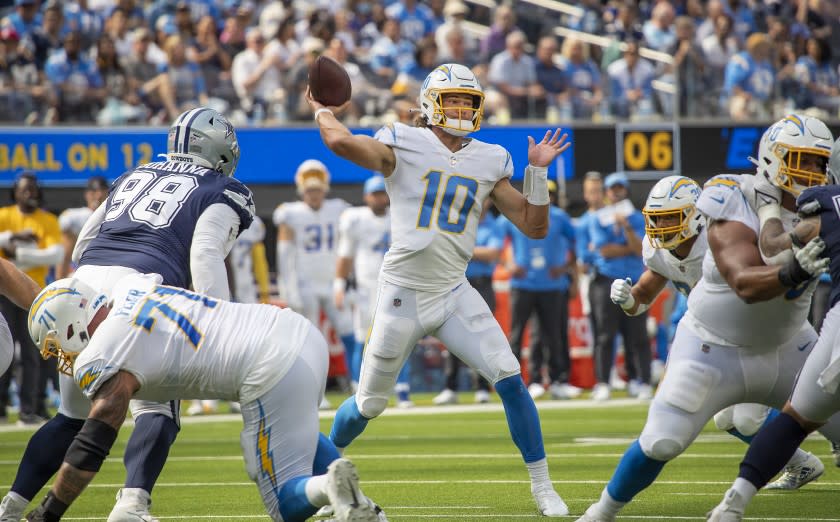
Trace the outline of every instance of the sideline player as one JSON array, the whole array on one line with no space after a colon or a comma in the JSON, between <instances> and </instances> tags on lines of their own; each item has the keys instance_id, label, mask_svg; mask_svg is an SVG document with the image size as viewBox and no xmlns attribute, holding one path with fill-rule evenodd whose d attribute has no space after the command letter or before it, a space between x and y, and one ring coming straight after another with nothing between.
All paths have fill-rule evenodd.
<instances>
[{"instance_id":1,"label":"sideline player","mask_svg":"<svg viewBox=\"0 0 840 522\"><path fill-rule=\"evenodd\" d=\"M578 522L611 522L622 507L654 481L664 465L684 451L715 413L732 404L759 401L781 408L790 393L797 373L818 336L807 320L811 294L824 265L818 258L824 246L816 239L782 264L765 265L758 244L761 219L754 208L756 199L742 189L741 176L722 175L709 180L695 205L706 217L709 249L703 262L703 276L689 296L688 310L679 324L669 356L668 370L649 409L647 421L639 439L628 448L597 503L590 506ZM784 190L780 212L785 230L791 231L796 217L794 194L806 187L827 182L826 166L832 141L830 130L818 119L792 115L772 125L760 140L757 176L765 176ZM840 435L840 422L824 426L824 433L833 441Z\"/></svg>"},{"instance_id":2,"label":"sideline player","mask_svg":"<svg viewBox=\"0 0 840 522\"><path fill-rule=\"evenodd\" d=\"M86 206L67 209L60 214L58 218L59 225L62 235L62 242L64 246L64 260L56 266L56 278L60 279L68 276L73 270L71 257L78 237L86 221L93 213L107 198L109 187L106 179L101 176L94 176L88 179L84 193Z\"/></svg>"},{"instance_id":3,"label":"sideline player","mask_svg":"<svg viewBox=\"0 0 840 522\"><path fill-rule=\"evenodd\" d=\"M460 64L443 64L431 72L424 82L419 99L422 121L417 128L398 123L384 127L373 137L353 134L335 117L349 106L325 107L306 94L325 144L336 154L365 168L383 173L391 201L392 243L383 263L373 319L364 352L359 389L338 409L330 437L340 449L346 448L365 428L369 420L383 413L398 372L420 337L433 334L455 355L492 383L503 402L511 434L525 461L531 478L531 488L541 515L564 516L569 510L550 482L537 410L521 378L519 365L504 334L482 297L465 279L465 270L473 251L480 214L485 199L490 196L498 209L526 234L537 238L546 237L548 222L547 168L569 145L559 131L548 131L539 144L529 137L528 157L530 164L525 170L524 194L514 189L509 180L513 172L511 155L502 147L466 137L479 129L483 113L484 92L472 72Z\"/></svg>"},{"instance_id":4,"label":"sideline player","mask_svg":"<svg viewBox=\"0 0 840 522\"><path fill-rule=\"evenodd\" d=\"M826 316L818 341L805 362L790 398L786 403L780 415L761 429L752 441L740 467L739 475L720 503L708 515L708 520L715 522L736 522L742 520L746 508L757 492L786 465L786 461L810 433L824 425L840 408L838 385L840 381L840 351L836 348L840 324L840 309L836 305L840 299L840 243L837 232L840 228L840 219L835 202L840 194L840 185L808 188L797 198L797 206L802 220L787 238L782 238L783 244L794 252L813 237L821 237L826 245L825 253L830 261L829 270L833 282L830 299L830 310ZM835 142L832 149L829 167L830 172L840 172L840 143Z\"/></svg>"},{"instance_id":5,"label":"sideline player","mask_svg":"<svg viewBox=\"0 0 840 522\"><path fill-rule=\"evenodd\" d=\"M232 177L239 158L239 148L233 126L217 111L206 108L196 108L181 114L169 129L166 160L142 165L124 174L115 181L109 197L89 218L79 236L72 259L80 266L74 276L99 292L108 293L118 279L131 273L158 273L165 283L184 288L192 285L196 290L216 298L229 299L229 291L224 260L238 234L250 225L254 211L250 190ZM136 400L130 404L135 425L124 452L126 480L108 520L112 522L132 522L153 520L149 513L150 495L179 429L179 406L177 401L158 403ZM67 375L60 377L61 404L59 413L37 431L29 441L11 489L0 505L0 515L10 519L23 513L27 504L58 470L65 453L84 423L90 409L90 402Z\"/></svg>"},{"instance_id":6,"label":"sideline player","mask_svg":"<svg viewBox=\"0 0 840 522\"><path fill-rule=\"evenodd\" d=\"M241 401L244 424L241 440L248 475L257 485L271 520L290 522L307 520L318 508L330 502L339 521L376 522L378 515L359 489L357 473L351 461L339 458L336 449L319 435L318 405L326 383L328 352L325 340L316 327L299 314L272 306L229 303L174 287L160 285L161 277L155 274L126 276L115 285L110 298L77 279L62 279L48 286L35 299L29 317L29 332L45 357L53 356L92 402L90 413L66 454L55 482L41 505L26 516L29 521L58 521L98 472L115 441L132 398L163 402L173 398L186 399L212 398ZM333 459L326 475L312 477L320 444L325 444Z\"/></svg>"},{"instance_id":7,"label":"sideline player","mask_svg":"<svg viewBox=\"0 0 840 522\"><path fill-rule=\"evenodd\" d=\"M281 204L273 213L273 222L278 227L277 238L277 253L279 280L282 284L288 306L305 316L316 325L320 325L320 313L322 309L344 346L345 353L352 354L354 350L354 343L352 319L348 310L338 310L334 304L332 288L337 258L337 250L339 238L339 220L343 211L351 206L340 198L326 198L330 187L330 174L326 166L319 160L307 159L298 166L295 176L295 183L301 201ZM330 407L326 399L323 407Z\"/></svg>"}]
</instances>

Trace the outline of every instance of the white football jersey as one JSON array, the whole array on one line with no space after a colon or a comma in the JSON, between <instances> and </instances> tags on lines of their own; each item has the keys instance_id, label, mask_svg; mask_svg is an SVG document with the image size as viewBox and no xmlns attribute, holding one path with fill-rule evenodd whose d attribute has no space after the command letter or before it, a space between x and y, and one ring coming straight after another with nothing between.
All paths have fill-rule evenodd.
<instances>
[{"instance_id":1,"label":"white football jersey","mask_svg":"<svg viewBox=\"0 0 840 522\"><path fill-rule=\"evenodd\" d=\"M251 226L240 234L236 240L229 255L234 281L233 288L235 301L242 303L258 303L258 290L253 269L252 251L254 244L264 241L265 235L265 225L259 217L255 216Z\"/></svg>"},{"instance_id":2,"label":"white football jersey","mask_svg":"<svg viewBox=\"0 0 840 522\"><path fill-rule=\"evenodd\" d=\"M305 292L308 288L331 296L331 287L335 272L339 231L339 220L341 215L350 205L342 199L325 199L319 210L314 210L302 201L281 204L274 212L273 221L275 225L285 224L292 229L296 248L296 275L300 289Z\"/></svg>"},{"instance_id":3,"label":"white football jersey","mask_svg":"<svg viewBox=\"0 0 840 522\"><path fill-rule=\"evenodd\" d=\"M703 277L689 296L685 323L700 337L719 344L750 347L761 349L773 349L791 339L806 323L816 279L789 290L784 294L768 301L746 304L730 287L717 268L710 249L703 259ZM737 221L752 229L758 237L760 227L759 218L741 189L742 175L719 175L707 182L697 203L697 208L706 215L710 223L715 220ZM792 230L797 220L796 214L782 209L782 220L785 230Z\"/></svg>"},{"instance_id":4,"label":"white football jersey","mask_svg":"<svg viewBox=\"0 0 840 522\"><path fill-rule=\"evenodd\" d=\"M282 378L294 362L312 326L306 319L290 310L268 305L234 303L213 299L178 288L159 285L160 277L156 275L131 275L119 281L112 292L113 308L94 333L88 345L79 355L74 364L74 379L85 395L92 398L103 383L120 370L133 374L141 384L134 398L160 402L176 399L222 399L249 402L261 396Z\"/></svg>"},{"instance_id":5,"label":"white football jersey","mask_svg":"<svg viewBox=\"0 0 840 522\"><path fill-rule=\"evenodd\" d=\"M708 247L706 231L705 226L698 235L687 256L683 259L678 259L669 250L653 247L646 235L643 241L643 248L642 253L645 266L654 272L671 281L677 290L684 295L688 296L702 276L702 263Z\"/></svg>"},{"instance_id":6,"label":"white football jersey","mask_svg":"<svg viewBox=\"0 0 840 522\"><path fill-rule=\"evenodd\" d=\"M503 147L471 139L457 153L447 149L431 130L395 123L377 131L376 139L392 148L396 156L396 169L385 181L391 204L392 230L392 244L385 258L382 270L382 279L396 285L422 291L436 292L451 289L463 280L466 267L472 256L483 203L500 179L512 176L513 164L510 155Z\"/></svg>"},{"instance_id":7,"label":"white football jersey","mask_svg":"<svg viewBox=\"0 0 840 522\"><path fill-rule=\"evenodd\" d=\"M353 268L357 283L361 287L375 289L383 259L390 245L390 215L387 209L383 216L377 216L368 206L349 208L342 214L340 222L340 236L338 252L339 257L354 258Z\"/></svg>"},{"instance_id":8,"label":"white football jersey","mask_svg":"<svg viewBox=\"0 0 840 522\"><path fill-rule=\"evenodd\" d=\"M60 230L71 234L75 236L78 236L87 219L88 219L93 212L94 211L87 207L65 209L58 217Z\"/></svg>"}]
</instances>

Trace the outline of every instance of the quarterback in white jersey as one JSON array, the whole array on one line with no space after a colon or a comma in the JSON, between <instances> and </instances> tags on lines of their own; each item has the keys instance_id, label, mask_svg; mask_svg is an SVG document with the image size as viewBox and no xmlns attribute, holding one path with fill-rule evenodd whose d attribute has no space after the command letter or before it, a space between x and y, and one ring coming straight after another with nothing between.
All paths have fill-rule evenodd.
<instances>
[{"instance_id":1,"label":"quarterback in white jersey","mask_svg":"<svg viewBox=\"0 0 840 522\"><path fill-rule=\"evenodd\" d=\"M647 421L639 439L630 445L598 502L589 507L579 522L611 522L622 507L654 481L664 465L684 451L715 413L733 404L757 402L780 408L788 398L799 370L818 337L807 320L811 292L826 264L817 259L825 246L817 238L781 264L765 265L759 247L761 217L756 210L758 193L739 177L723 175L711 179L704 188L695 206L706 217L709 248L703 260L703 276L688 297L688 311L679 323L669 356L668 369L649 410ZM776 180L793 180L782 199L784 231L792 230L795 202L794 189L826 182L826 165L832 140L830 130L815 118L790 116L774 124L761 139L757 175ZM840 435L840 418L825 425L822 431L833 441Z\"/></svg>"},{"instance_id":2,"label":"quarterback in white jersey","mask_svg":"<svg viewBox=\"0 0 840 522\"><path fill-rule=\"evenodd\" d=\"M547 133L538 144L530 137L523 194L513 188L509 180L513 173L511 155L502 147L466 137L479 129L483 111L484 94L472 71L460 64L444 64L432 71L424 82L419 99L422 122L416 128L397 123L382 128L374 137L353 134L335 117L349 106L327 108L307 95L325 144L335 153L367 169L382 172L391 204L391 245L382 265L376 308L364 352L358 392L339 407L330 436L339 448L345 448L363 431L369 420L383 413L397 375L417 341L425 335L435 335L454 354L495 385L505 407L510 431L531 474L532 491L541 515L564 516L569 510L550 483L538 414L522 380L518 361L512 354L509 343L484 300L466 280L464 272L473 252L478 223L485 198L491 197L497 208L529 237L542 238L547 234L549 202L546 168L569 146L559 130Z\"/></svg>"},{"instance_id":3,"label":"quarterback in white jersey","mask_svg":"<svg viewBox=\"0 0 840 522\"><path fill-rule=\"evenodd\" d=\"M320 313L322 309L342 342L347 353L351 353L353 349L352 320L349 311L336 309L333 299L333 283L339 238L339 220L342 213L351 206L345 201L337 198L325 199L329 190L330 176L327 167L318 160L310 159L301 163L296 172L295 179L297 190L303 201L282 204L274 211L273 222L278 227L277 240L277 256L279 277L287 305L311 320L316 325L320 324Z\"/></svg>"},{"instance_id":4,"label":"quarterback in white jersey","mask_svg":"<svg viewBox=\"0 0 840 522\"><path fill-rule=\"evenodd\" d=\"M56 278L63 278L70 274L73 270L71 257L78 237L86 221L93 213L106 199L108 195L108 184L106 178L99 176L95 176L88 179L84 194L86 206L67 209L59 215L59 226L62 233L62 240L65 252L63 262L56 266Z\"/></svg>"},{"instance_id":5,"label":"quarterback in white jersey","mask_svg":"<svg viewBox=\"0 0 840 522\"><path fill-rule=\"evenodd\" d=\"M162 284L159 275L131 275L119 280L109 298L77 279L61 279L48 286L35 298L29 316L29 332L45 357L57 356L61 370L72 375L77 386L92 400L91 413L67 453L53 488L29 520L57 520L97 473L125 418L129 400L134 397L152 401L210 398L241 401L244 426L241 439L248 476L257 483L270 519L277 521L303 521L329 502L340 520L377 521L373 506L362 499L353 465L347 460L333 460L326 476L312 477L319 443L318 422L318 407L326 382L328 359L326 341L315 326L295 312L268 305L231 303Z\"/></svg>"}]
</instances>

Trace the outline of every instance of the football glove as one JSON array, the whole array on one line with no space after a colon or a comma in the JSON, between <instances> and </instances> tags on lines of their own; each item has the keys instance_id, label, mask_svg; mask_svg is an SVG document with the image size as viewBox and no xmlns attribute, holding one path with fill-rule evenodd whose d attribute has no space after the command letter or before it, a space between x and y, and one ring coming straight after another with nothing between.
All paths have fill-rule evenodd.
<instances>
[{"instance_id":1,"label":"football glove","mask_svg":"<svg viewBox=\"0 0 840 522\"><path fill-rule=\"evenodd\" d=\"M631 284L632 282L630 278L624 279L615 279L612 284L610 295L611 300L625 310L631 309L635 304L635 300L631 293Z\"/></svg>"}]
</instances>

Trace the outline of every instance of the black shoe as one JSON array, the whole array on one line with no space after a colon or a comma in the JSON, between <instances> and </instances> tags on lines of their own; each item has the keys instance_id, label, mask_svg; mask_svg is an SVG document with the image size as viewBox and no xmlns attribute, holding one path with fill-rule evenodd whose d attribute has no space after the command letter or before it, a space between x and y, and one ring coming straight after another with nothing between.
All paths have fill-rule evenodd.
<instances>
[{"instance_id":1,"label":"black shoe","mask_svg":"<svg viewBox=\"0 0 840 522\"><path fill-rule=\"evenodd\" d=\"M36 414L29 414L21 413L17 422L17 426L29 426L33 427L43 425L47 420L47 419Z\"/></svg>"}]
</instances>

